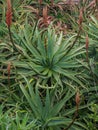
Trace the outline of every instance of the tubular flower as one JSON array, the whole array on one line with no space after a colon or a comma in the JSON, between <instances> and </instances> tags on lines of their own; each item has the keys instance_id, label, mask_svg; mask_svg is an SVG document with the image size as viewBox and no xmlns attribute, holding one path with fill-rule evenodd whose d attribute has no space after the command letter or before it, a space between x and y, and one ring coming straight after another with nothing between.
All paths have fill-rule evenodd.
<instances>
[{"instance_id":1,"label":"tubular flower","mask_svg":"<svg viewBox=\"0 0 98 130\"><path fill-rule=\"evenodd\" d=\"M10 27L12 22L12 13L11 4L11 0L7 0L7 5L6 18L6 23L8 27Z\"/></svg>"}]
</instances>

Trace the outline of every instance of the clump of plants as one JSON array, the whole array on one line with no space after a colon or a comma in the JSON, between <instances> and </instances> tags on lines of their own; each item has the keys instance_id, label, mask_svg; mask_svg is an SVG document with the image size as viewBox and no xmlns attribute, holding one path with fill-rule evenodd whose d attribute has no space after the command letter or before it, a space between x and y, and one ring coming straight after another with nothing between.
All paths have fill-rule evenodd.
<instances>
[{"instance_id":1,"label":"clump of plants","mask_svg":"<svg viewBox=\"0 0 98 130\"><path fill-rule=\"evenodd\" d=\"M92 102L96 103L97 101L98 84L97 77L98 77L97 72L97 21L94 15L96 14L97 10L97 1L87 1L89 0L81 1L59 1L53 0L49 1L45 0L31 1L30 0L20 1L2 0L0 4L0 10L2 10L0 17L1 22L0 35L0 85L1 89L0 94L0 121L0 129L2 130L6 129L11 130L17 129L22 130L76 130L86 130L93 129L97 130L97 110L97 105L91 106ZM88 122L93 120L94 124ZM96 97L95 99L94 94Z\"/></svg>"}]
</instances>

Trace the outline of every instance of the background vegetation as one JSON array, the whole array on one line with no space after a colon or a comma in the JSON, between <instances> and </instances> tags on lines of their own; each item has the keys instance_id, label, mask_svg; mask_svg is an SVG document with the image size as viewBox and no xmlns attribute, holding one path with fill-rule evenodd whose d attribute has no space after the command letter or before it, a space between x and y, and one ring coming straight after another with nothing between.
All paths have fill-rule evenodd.
<instances>
[{"instance_id":1,"label":"background vegetation","mask_svg":"<svg viewBox=\"0 0 98 130\"><path fill-rule=\"evenodd\" d=\"M98 1L96 0L51 0L0 0L0 130L98 130L98 63Z\"/></svg>"}]
</instances>

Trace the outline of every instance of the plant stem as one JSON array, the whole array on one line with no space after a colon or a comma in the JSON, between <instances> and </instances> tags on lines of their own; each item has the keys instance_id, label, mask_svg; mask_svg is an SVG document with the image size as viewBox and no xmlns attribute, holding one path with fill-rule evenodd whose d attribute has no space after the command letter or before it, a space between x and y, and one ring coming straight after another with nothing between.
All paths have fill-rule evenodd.
<instances>
[{"instance_id":1,"label":"plant stem","mask_svg":"<svg viewBox=\"0 0 98 130\"><path fill-rule=\"evenodd\" d=\"M88 51L86 51L87 55L87 62L91 72L93 81L93 85L96 86L95 82L95 78L96 78L93 71L91 66L90 63L89 56L88 55Z\"/></svg>"},{"instance_id":2,"label":"plant stem","mask_svg":"<svg viewBox=\"0 0 98 130\"><path fill-rule=\"evenodd\" d=\"M68 130L73 124L75 122L76 118L78 115L78 106L77 104L75 114L72 121L72 122L67 126L68 127L63 130Z\"/></svg>"},{"instance_id":3,"label":"plant stem","mask_svg":"<svg viewBox=\"0 0 98 130\"><path fill-rule=\"evenodd\" d=\"M36 21L34 27L33 31L33 35L34 37L34 33L36 29L39 19L41 12L41 4L39 4L39 11L38 12Z\"/></svg>"},{"instance_id":4,"label":"plant stem","mask_svg":"<svg viewBox=\"0 0 98 130\"><path fill-rule=\"evenodd\" d=\"M14 43L11 32L10 26L8 26L9 35L11 43L12 43L13 47L14 50L18 51Z\"/></svg>"},{"instance_id":5,"label":"plant stem","mask_svg":"<svg viewBox=\"0 0 98 130\"><path fill-rule=\"evenodd\" d=\"M66 53L66 55L69 53L76 43L79 37L81 31L81 27L80 27L76 37L74 41L73 42L72 46L70 47Z\"/></svg>"}]
</instances>

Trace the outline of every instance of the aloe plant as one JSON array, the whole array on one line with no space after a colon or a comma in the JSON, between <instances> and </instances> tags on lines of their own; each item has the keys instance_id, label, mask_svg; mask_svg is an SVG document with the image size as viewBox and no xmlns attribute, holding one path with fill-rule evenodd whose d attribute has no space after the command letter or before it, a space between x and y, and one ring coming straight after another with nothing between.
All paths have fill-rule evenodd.
<instances>
[{"instance_id":1,"label":"aloe plant","mask_svg":"<svg viewBox=\"0 0 98 130\"><path fill-rule=\"evenodd\" d=\"M9 111L4 111L4 107L2 104L0 107L0 130L32 130L37 129L36 122L36 120L32 119L32 120L29 118L28 113L27 113L23 115L24 114L20 111L21 112L16 112L16 114L14 113L12 113L12 109L7 110Z\"/></svg>"},{"instance_id":2,"label":"aloe plant","mask_svg":"<svg viewBox=\"0 0 98 130\"><path fill-rule=\"evenodd\" d=\"M67 102L75 95L75 92L70 90L67 90L65 95L62 95L61 99L56 102L55 91L55 89L51 89L53 90L49 91L48 87L46 91L46 95L45 97L41 95L40 97L40 93L41 94L37 83L34 90L34 88L31 84L27 79L27 78L23 76L27 84L25 87L20 81L20 87L23 93L27 100L27 101L31 108L32 114L32 116L36 119L37 119L38 124L40 125L40 129L46 130L54 130L56 129L61 130L61 128L65 128L66 129L68 125L72 122L72 118L71 118L70 114L73 114L76 110L75 106L73 109L68 109L68 110L63 107L65 107ZM82 126L85 130L86 129L85 125L82 124L75 121L73 125L70 126L70 130L73 129L82 129ZM84 108L86 107L88 106L84 106ZM80 107L79 109L81 109Z\"/></svg>"},{"instance_id":3,"label":"aloe plant","mask_svg":"<svg viewBox=\"0 0 98 130\"><path fill-rule=\"evenodd\" d=\"M85 30L88 34L89 38L90 45L89 46L89 53L90 65L93 73L98 77L97 71L98 69L98 57L97 59L98 55L98 41L97 43L98 39L98 20L93 16L91 16L91 20L89 24L87 25L86 26ZM89 31L87 32L86 28L87 29L89 29Z\"/></svg>"},{"instance_id":4,"label":"aloe plant","mask_svg":"<svg viewBox=\"0 0 98 130\"><path fill-rule=\"evenodd\" d=\"M19 33L20 34L13 33L13 38L17 45L17 48L21 50L21 53L19 59L17 56L9 57L10 58L3 62L5 63L6 65L8 61L11 61L13 67L12 68L13 72L15 72L15 67L18 75L24 74L25 76L30 77L32 76L40 79L40 83L44 84L42 85L48 84L50 81L50 84L54 84L57 82L61 87L63 83L71 85L72 84L77 84L80 86L85 87L83 84L83 82L85 82L85 78L86 78L82 68L87 68L86 62L82 62L84 61L80 58L82 56L81 55L85 53L85 46L83 45L77 45L75 46L70 50L70 48L72 45L76 36L76 34L71 36L67 38L63 38L62 32L60 35L57 35L54 30L50 28L47 31L43 32L37 30L39 29L36 29L34 36L33 33L33 29L32 31L30 24L29 26L27 22L26 27L25 27L21 30L20 28ZM83 78L84 80L82 83ZM69 49L70 51L68 52ZM19 78L21 77L20 75Z\"/></svg>"}]
</instances>

